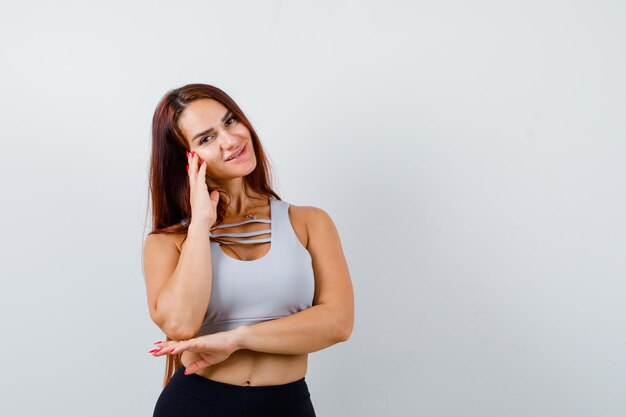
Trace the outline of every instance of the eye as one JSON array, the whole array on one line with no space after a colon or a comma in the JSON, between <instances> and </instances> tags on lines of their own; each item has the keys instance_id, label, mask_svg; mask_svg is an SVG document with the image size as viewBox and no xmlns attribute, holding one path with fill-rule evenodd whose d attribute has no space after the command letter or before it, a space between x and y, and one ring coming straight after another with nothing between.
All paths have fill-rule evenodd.
<instances>
[{"instance_id":1,"label":"eye","mask_svg":"<svg viewBox=\"0 0 626 417\"><path fill-rule=\"evenodd\" d=\"M225 121L231 123L226 123L227 126L229 126L234 123L237 119L237 117L235 116L231 116L230 118ZM201 140L197 143L200 145L202 145L205 141L205 139L210 138L213 136L209 135L199 139ZM231 121L233 122L230 122Z\"/></svg>"},{"instance_id":2,"label":"eye","mask_svg":"<svg viewBox=\"0 0 626 417\"><path fill-rule=\"evenodd\" d=\"M206 136L200 139L201 140L197 143L200 145L202 145L205 141L206 138L213 137L209 135L210 136Z\"/></svg>"}]
</instances>

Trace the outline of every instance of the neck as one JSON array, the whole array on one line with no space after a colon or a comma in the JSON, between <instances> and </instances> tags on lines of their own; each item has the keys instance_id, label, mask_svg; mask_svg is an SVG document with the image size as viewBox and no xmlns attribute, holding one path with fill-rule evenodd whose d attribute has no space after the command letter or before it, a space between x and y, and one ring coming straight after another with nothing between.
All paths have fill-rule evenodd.
<instances>
[{"instance_id":1,"label":"neck","mask_svg":"<svg viewBox=\"0 0 626 417\"><path fill-rule=\"evenodd\" d=\"M230 205L226 208L225 215L227 217L236 217L251 213L258 207L263 206L267 204L267 198L254 192L249 190L250 196L244 192L243 184L244 178L240 177L221 184L213 184L209 183L209 188L212 190L217 188L226 192L231 196Z\"/></svg>"},{"instance_id":2,"label":"neck","mask_svg":"<svg viewBox=\"0 0 626 417\"><path fill-rule=\"evenodd\" d=\"M240 198L233 197L231 203L226 210L225 215L229 217L237 217L242 216L253 213L257 209L266 205L267 203L267 199L261 196L254 198L244 196Z\"/></svg>"}]
</instances>

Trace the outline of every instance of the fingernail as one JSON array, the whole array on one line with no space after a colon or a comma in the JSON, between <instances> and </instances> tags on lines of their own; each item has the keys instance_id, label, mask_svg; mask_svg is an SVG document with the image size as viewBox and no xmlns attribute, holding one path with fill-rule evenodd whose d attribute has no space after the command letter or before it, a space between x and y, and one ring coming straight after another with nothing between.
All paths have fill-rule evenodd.
<instances>
[{"instance_id":1,"label":"fingernail","mask_svg":"<svg viewBox=\"0 0 626 417\"><path fill-rule=\"evenodd\" d=\"M163 341L158 341L156 342L152 343L154 344L163 343L161 342Z\"/></svg>"},{"instance_id":2,"label":"fingernail","mask_svg":"<svg viewBox=\"0 0 626 417\"><path fill-rule=\"evenodd\" d=\"M189 164L187 164L186 167L187 173L189 170Z\"/></svg>"},{"instance_id":3,"label":"fingernail","mask_svg":"<svg viewBox=\"0 0 626 417\"><path fill-rule=\"evenodd\" d=\"M195 155L195 151L192 151L191 154L193 158Z\"/></svg>"},{"instance_id":4,"label":"fingernail","mask_svg":"<svg viewBox=\"0 0 626 417\"><path fill-rule=\"evenodd\" d=\"M187 371L185 368L184 375L188 375Z\"/></svg>"},{"instance_id":5,"label":"fingernail","mask_svg":"<svg viewBox=\"0 0 626 417\"><path fill-rule=\"evenodd\" d=\"M186 155L188 159L190 154L191 153L188 153L190 152L186 150Z\"/></svg>"},{"instance_id":6,"label":"fingernail","mask_svg":"<svg viewBox=\"0 0 626 417\"><path fill-rule=\"evenodd\" d=\"M147 353L153 353L162 349L154 349L152 350L151 350Z\"/></svg>"},{"instance_id":7,"label":"fingernail","mask_svg":"<svg viewBox=\"0 0 626 417\"><path fill-rule=\"evenodd\" d=\"M171 353L176 349L174 348L170 350L169 353Z\"/></svg>"}]
</instances>

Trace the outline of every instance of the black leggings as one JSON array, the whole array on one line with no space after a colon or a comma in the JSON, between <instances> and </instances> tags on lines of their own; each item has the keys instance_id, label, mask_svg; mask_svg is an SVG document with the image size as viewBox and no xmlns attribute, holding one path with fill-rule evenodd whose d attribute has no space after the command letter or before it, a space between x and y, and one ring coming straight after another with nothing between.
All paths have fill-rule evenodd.
<instances>
[{"instance_id":1,"label":"black leggings","mask_svg":"<svg viewBox=\"0 0 626 417\"><path fill-rule=\"evenodd\" d=\"M297 417L315 417L315 413L310 397L305 378L285 384L268 386L244 386L228 384L208 379L196 374L184 375L184 365L175 371L169 382L163 389L155 406L153 417L225 417L264 416L278 417L282 416Z\"/></svg>"}]
</instances>

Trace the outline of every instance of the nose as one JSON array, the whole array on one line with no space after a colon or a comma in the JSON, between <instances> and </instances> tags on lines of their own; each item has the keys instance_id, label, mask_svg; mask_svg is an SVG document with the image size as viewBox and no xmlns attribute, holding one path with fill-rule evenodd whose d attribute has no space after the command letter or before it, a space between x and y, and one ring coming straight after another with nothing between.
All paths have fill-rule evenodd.
<instances>
[{"instance_id":1,"label":"nose","mask_svg":"<svg viewBox=\"0 0 626 417\"><path fill-rule=\"evenodd\" d=\"M221 135L222 142L221 140L222 146L223 148L228 149L234 148L240 144L240 140L234 135L225 130L223 131L222 131L220 137Z\"/></svg>"}]
</instances>

